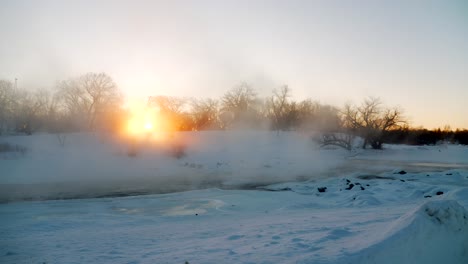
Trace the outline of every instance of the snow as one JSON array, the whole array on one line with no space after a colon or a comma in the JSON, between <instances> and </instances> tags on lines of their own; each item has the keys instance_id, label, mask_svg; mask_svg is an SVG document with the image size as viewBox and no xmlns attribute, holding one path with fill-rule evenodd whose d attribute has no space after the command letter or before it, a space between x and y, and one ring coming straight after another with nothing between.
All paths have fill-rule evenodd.
<instances>
[{"instance_id":1,"label":"snow","mask_svg":"<svg viewBox=\"0 0 468 264\"><path fill-rule=\"evenodd\" d=\"M394 222L388 231L384 233L381 240L358 254L351 262L356 263L465 263L468 259L468 211L454 200L446 200L444 201L431 201L424 204L415 210L403 216Z\"/></svg>"},{"instance_id":2,"label":"snow","mask_svg":"<svg viewBox=\"0 0 468 264\"><path fill-rule=\"evenodd\" d=\"M246 132L229 132L186 133L177 136L186 146L187 155L180 159L169 156L167 146L140 147L138 157L127 157L125 145L116 140L85 134L68 135L65 147L60 147L53 135L0 138L14 144L21 144L29 149L25 155L2 153L0 157L0 187L4 203L0 204L0 263L186 263L338 263L468 263L468 164L468 147L452 145L415 147L411 146L387 146L384 151L358 150L351 153L337 149L320 149L311 142L308 136L292 133ZM122 197L107 197L116 194L124 194L128 191L160 193L156 194ZM102 198L58 200L41 200L49 198L104 197ZM12 201L36 198L32 201Z\"/></svg>"}]
</instances>

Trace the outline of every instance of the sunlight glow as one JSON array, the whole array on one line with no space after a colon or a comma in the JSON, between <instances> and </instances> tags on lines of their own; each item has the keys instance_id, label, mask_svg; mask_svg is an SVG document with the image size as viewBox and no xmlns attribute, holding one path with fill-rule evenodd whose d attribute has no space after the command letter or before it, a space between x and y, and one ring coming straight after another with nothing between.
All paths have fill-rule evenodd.
<instances>
[{"instance_id":1,"label":"sunlight glow","mask_svg":"<svg viewBox=\"0 0 468 264\"><path fill-rule=\"evenodd\" d=\"M150 109L145 106L145 103L136 101L128 104L127 106L129 113L128 119L126 120L125 133L130 136L140 136L144 135L147 136L153 133L157 127L158 119L157 113L154 109Z\"/></svg>"},{"instance_id":2,"label":"sunlight glow","mask_svg":"<svg viewBox=\"0 0 468 264\"><path fill-rule=\"evenodd\" d=\"M153 123L152 125L151 121L146 121L145 125L144 126L145 130L150 131L153 129Z\"/></svg>"},{"instance_id":3,"label":"sunlight glow","mask_svg":"<svg viewBox=\"0 0 468 264\"><path fill-rule=\"evenodd\" d=\"M145 142L145 144L157 144L170 142L170 140L172 133L172 121L161 114L158 108L152 107L148 107L146 101L142 99L133 99L126 102L125 105L126 115L122 117L120 133L124 140L129 140L132 142Z\"/></svg>"}]
</instances>

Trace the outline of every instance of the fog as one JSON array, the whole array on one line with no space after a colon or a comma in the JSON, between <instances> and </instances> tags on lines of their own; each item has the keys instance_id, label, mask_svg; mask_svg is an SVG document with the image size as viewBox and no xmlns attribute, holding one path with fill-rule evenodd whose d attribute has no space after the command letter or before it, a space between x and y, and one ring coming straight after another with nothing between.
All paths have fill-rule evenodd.
<instances>
[{"instance_id":1,"label":"fog","mask_svg":"<svg viewBox=\"0 0 468 264\"><path fill-rule=\"evenodd\" d=\"M259 186L278 182L302 180L326 176L344 160L345 151L320 151L309 135L292 132L275 132L251 130L231 131L177 132L155 138L149 137L129 142L105 134L93 133L74 133L65 135L65 145L61 145L56 134L43 134L27 136L4 137L3 141L24 146L28 151L23 154L11 154L3 158L0 201L22 199L51 199L84 198L173 192L207 188L233 188L250 189Z\"/></svg>"}]
</instances>

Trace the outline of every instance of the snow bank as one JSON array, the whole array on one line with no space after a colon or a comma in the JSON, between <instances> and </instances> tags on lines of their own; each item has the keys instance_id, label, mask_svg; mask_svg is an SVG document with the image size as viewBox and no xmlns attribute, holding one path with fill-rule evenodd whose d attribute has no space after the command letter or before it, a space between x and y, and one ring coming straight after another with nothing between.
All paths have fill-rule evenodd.
<instances>
[{"instance_id":1,"label":"snow bank","mask_svg":"<svg viewBox=\"0 0 468 264\"><path fill-rule=\"evenodd\" d=\"M289 182L270 185L260 188L269 191L289 191L305 195L310 195L314 197L314 204L326 208L330 206L337 207L353 208L362 207L360 208L384 205L393 205L417 203L424 200L441 199L449 199L458 201L463 206L468 207L468 171L462 170L452 170L440 172L408 173L403 171L396 170L375 175L365 174L358 172L343 176L331 177L326 179L314 180L303 182Z\"/></svg>"},{"instance_id":2,"label":"snow bank","mask_svg":"<svg viewBox=\"0 0 468 264\"><path fill-rule=\"evenodd\" d=\"M127 156L128 146L121 142L91 134L69 134L62 148L54 135L0 138L9 143L24 146L29 150L23 155L0 155L0 200L105 197L113 198L11 203L0 204L0 263L185 263L218 263L223 261L233 263L360 263L412 263L416 264L439 263L468 263L468 213L463 207L468 208L468 170L449 168L441 172L426 170L411 173L402 159L438 162L442 152L458 154L459 161L468 156L468 147L448 146L440 152L435 147L395 147L380 152L369 150L351 153L335 149L319 149L307 136L294 133L276 133L252 131L182 133L174 135L176 142L185 144L186 155L178 159L168 155L171 144L155 145L140 142L136 158ZM115 198L134 194L163 193L217 186L229 188L259 186L265 187L255 190L230 190L208 189L187 192Z\"/></svg>"},{"instance_id":3,"label":"snow bank","mask_svg":"<svg viewBox=\"0 0 468 264\"><path fill-rule=\"evenodd\" d=\"M277 263L352 264L371 263L409 263L416 264L439 263L466 263L467 235L466 211L459 204L466 204L468 192L462 179L467 180L468 172L451 171L444 173L392 175L393 179L379 178L364 180L358 177L332 178L300 183L279 184L265 187L265 190L231 190L209 189L176 193L127 197L8 203L0 204L0 235L0 263L176 263ZM319 192L318 187L327 187L326 192ZM349 190L343 189L354 183L355 187ZM365 190L361 190L357 184L358 179ZM425 198L428 193L435 196ZM444 194L434 195L441 190ZM455 179L461 180L455 185Z\"/></svg>"},{"instance_id":4,"label":"snow bank","mask_svg":"<svg viewBox=\"0 0 468 264\"><path fill-rule=\"evenodd\" d=\"M451 200L428 201L415 210L403 216L393 223L388 232L384 233L384 237L378 242L359 252L354 256L342 261L341 263L377 263L381 264L390 263L442 263L461 264L468 263L468 211L455 201Z\"/></svg>"}]
</instances>

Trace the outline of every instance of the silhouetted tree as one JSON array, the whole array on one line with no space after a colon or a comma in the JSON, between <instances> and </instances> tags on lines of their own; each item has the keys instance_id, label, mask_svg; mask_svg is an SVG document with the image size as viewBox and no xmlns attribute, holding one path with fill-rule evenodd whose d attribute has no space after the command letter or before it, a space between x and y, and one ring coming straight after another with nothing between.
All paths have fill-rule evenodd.
<instances>
[{"instance_id":1,"label":"silhouetted tree","mask_svg":"<svg viewBox=\"0 0 468 264\"><path fill-rule=\"evenodd\" d=\"M364 100L364 102L359 106L355 106L348 104L345 106L342 112L343 116L344 126L357 135L362 137L364 141L362 147L365 148L369 143L373 149L380 149L382 148L384 132L398 128L406 122L402 115L402 111L397 108L383 108L380 99L371 97Z\"/></svg>"},{"instance_id":2,"label":"silhouetted tree","mask_svg":"<svg viewBox=\"0 0 468 264\"><path fill-rule=\"evenodd\" d=\"M211 99L205 99L201 100L192 100L191 114L193 121L194 130L215 129L219 128L218 115L219 111L218 110L218 101Z\"/></svg>"}]
</instances>

